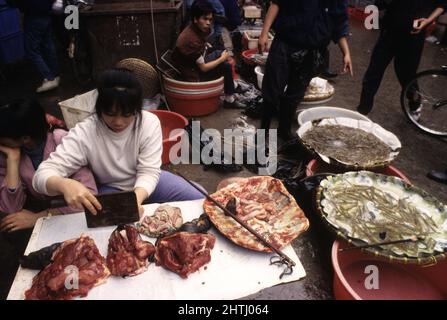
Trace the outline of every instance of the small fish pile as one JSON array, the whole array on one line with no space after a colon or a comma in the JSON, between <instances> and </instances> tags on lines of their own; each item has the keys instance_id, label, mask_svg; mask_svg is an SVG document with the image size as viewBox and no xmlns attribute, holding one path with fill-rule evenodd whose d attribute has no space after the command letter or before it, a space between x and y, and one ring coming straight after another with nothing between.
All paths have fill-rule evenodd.
<instances>
[{"instance_id":1,"label":"small fish pile","mask_svg":"<svg viewBox=\"0 0 447 320\"><path fill-rule=\"evenodd\" d=\"M376 186L365 186L341 184L331 187L325 194L326 208L330 207L332 212L328 216L328 220L348 231L348 236L360 239L368 243L373 243L406 239L415 236L422 236L425 241L421 242L396 244L385 247L394 252L398 252L417 257L421 249L426 252L432 252L435 248L436 242L431 236L440 232L439 226L429 215L422 212L404 198L395 197L392 193L385 192Z\"/></svg>"},{"instance_id":2,"label":"small fish pile","mask_svg":"<svg viewBox=\"0 0 447 320\"><path fill-rule=\"evenodd\" d=\"M392 149L385 143L373 134L360 129L337 125L321 125L314 127L304 134L302 138L303 142L318 153L336 160L345 164L356 165L364 167L372 166L376 164L388 161Z\"/></svg>"}]
</instances>

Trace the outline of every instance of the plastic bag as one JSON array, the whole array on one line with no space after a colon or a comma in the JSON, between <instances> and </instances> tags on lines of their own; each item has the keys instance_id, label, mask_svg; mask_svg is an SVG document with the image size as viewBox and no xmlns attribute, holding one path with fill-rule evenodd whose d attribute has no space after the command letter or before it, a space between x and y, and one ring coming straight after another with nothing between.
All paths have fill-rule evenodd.
<instances>
[{"instance_id":1,"label":"plastic bag","mask_svg":"<svg viewBox=\"0 0 447 320\"><path fill-rule=\"evenodd\" d=\"M219 172L226 173L230 173L239 172L243 170L242 166L234 164L225 164L223 160L230 157L223 152L216 154L212 153L213 160L211 164L202 164L205 170L213 169ZM204 129L200 126L200 135L201 136L197 137L192 134L192 120L185 128L188 133L189 141L192 146L196 145L200 145L200 150L192 150L192 152L199 152L201 153L203 148L209 145L214 143L211 138L206 141L202 141L201 137L206 136L204 133ZM210 148L211 150L215 150L215 148ZM197 138L200 141L196 141Z\"/></svg>"}]
</instances>

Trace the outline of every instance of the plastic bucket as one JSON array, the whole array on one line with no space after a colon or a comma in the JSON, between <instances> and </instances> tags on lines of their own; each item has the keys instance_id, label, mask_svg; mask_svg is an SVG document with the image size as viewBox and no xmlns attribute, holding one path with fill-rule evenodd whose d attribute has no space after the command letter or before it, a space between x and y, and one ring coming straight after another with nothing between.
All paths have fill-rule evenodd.
<instances>
[{"instance_id":1,"label":"plastic bucket","mask_svg":"<svg viewBox=\"0 0 447 320\"><path fill-rule=\"evenodd\" d=\"M224 78L222 77L216 80L204 82L187 82L175 80L164 77L164 87L167 101L168 101L170 109L184 116L190 117L207 115L213 113L218 110L220 102L220 97L223 92L224 84Z\"/></svg>"},{"instance_id":2,"label":"plastic bucket","mask_svg":"<svg viewBox=\"0 0 447 320\"><path fill-rule=\"evenodd\" d=\"M338 167L331 166L318 160L314 159L307 164L306 169L306 176L309 177L317 173L343 173L348 171ZM381 174L398 177L403 180L409 184L411 184L410 180L400 171L396 168L392 166L388 166L388 167L371 170L376 173Z\"/></svg>"},{"instance_id":3,"label":"plastic bucket","mask_svg":"<svg viewBox=\"0 0 447 320\"><path fill-rule=\"evenodd\" d=\"M256 66L254 70L257 77L257 82L259 90L260 89L262 89L262 85L264 74L263 68L260 66Z\"/></svg>"},{"instance_id":4,"label":"plastic bucket","mask_svg":"<svg viewBox=\"0 0 447 320\"><path fill-rule=\"evenodd\" d=\"M151 110L147 112L153 113L159 118L161 125L162 130L163 144L162 163L166 164L170 163L169 154L172 147L179 142L182 137L185 133L184 131L172 135L173 130L178 129L184 129L188 124L188 120L180 114L173 112L161 110ZM180 157L180 150L176 157Z\"/></svg>"},{"instance_id":5,"label":"plastic bucket","mask_svg":"<svg viewBox=\"0 0 447 320\"><path fill-rule=\"evenodd\" d=\"M331 255L334 272L333 289L336 300L447 300L447 279L446 275L447 265L447 261L443 260L432 266L425 266L395 264L376 258L372 255L364 253L360 250L355 250L340 252L339 249L349 246L345 241L336 240L333 245ZM378 275L373 283L370 276L374 270L378 271Z\"/></svg>"}]
</instances>

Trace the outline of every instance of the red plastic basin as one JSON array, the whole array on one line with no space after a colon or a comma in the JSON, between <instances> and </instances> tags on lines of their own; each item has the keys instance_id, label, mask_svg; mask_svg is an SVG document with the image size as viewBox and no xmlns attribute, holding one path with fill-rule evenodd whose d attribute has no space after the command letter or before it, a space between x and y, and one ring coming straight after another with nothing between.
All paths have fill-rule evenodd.
<instances>
[{"instance_id":1,"label":"red plastic basin","mask_svg":"<svg viewBox=\"0 0 447 320\"><path fill-rule=\"evenodd\" d=\"M166 164L170 163L169 155L171 147L180 141L181 137L185 134L185 131L174 134L171 137L171 132L176 129L184 129L188 125L188 121L185 117L180 114L173 112L161 110L149 110L149 112L153 113L159 118L161 125L162 130L163 144L162 163ZM180 157L180 149L179 151L176 157Z\"/></svg>"},{"instance_id":2,"label":"red plastic basin","mask_svg":"<svg viewBox=\"0 0 447 320\"><path fill-rule=\"evenodd\" d=\"M393 264L357 250L340 252L339 249L349 246L347 242L338 240L334 242L332 249L332 261L334 272L333 288L336 300L443 300L447 299L447 261L443 260L432 266L426 267L414 265ZM367 266L376 266L378 273L377 284L379 288L369 288L365 283L370 284L371 271L367 270Z\"/></svg>"},{"instance_id":3,"label":"red plastic basin","mask_svg":"<svg viewBox=\"0 0 447 320\"><path fill-rule=\"evenodd\" d=\"M314 159L309 162L306 168L306 176L308 177L313 175L317 173L343 173L348 171L341 168L329 165L319 160ZM373 172L390 176L394 176L399 178L403 180L409 184L411 184L410 180L399 170L392 166L388 166L388 167L377 169L372 170Z\"/></svg>"},{"instance_id":4,"label":"red plastic basin","mask_svg":"<svg viewBox=\"0 0 447 320\"><path fill-rule=\"evenodd\" d=\"M251 59L254 54L258 53L258 49L256 47L255 49L251 49L243 51L241 55L245 63L248 65L256 66L257 65L256 62Z\"/></svg>"},{"instance_id":5,"label":"red plastic basin","mask_svg":"<svg viewBox=\"0 0 447 320\"><path fill-rule=\"evenodd\" d=\"M189 117L204 116L212 113L218 110L221 95L223 91L224 83L224 78L222 77L216 80L204 82L188 82L180 81L164 77L164 86L166 97L170 107L170 109L182 115Z\"/></svg>"}]
</instances>

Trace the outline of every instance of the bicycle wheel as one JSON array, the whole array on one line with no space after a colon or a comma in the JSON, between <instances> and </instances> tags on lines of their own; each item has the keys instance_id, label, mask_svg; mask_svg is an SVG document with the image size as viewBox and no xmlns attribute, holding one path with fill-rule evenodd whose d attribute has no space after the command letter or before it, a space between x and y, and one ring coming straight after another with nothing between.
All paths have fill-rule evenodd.
<instances>
[{"instance_id":1,"label":"bicycle wheel","mask_svg":"<svg viewBox=\"0 0 447 320\"><path fill-rule=\"evenodd\" d=\"M401 104L404 112L408 119L421 130L435 136L447 137L447 71L441 70L428 70L417 75L402 92L401 97Z\"/></svg>"}]
</instances>

